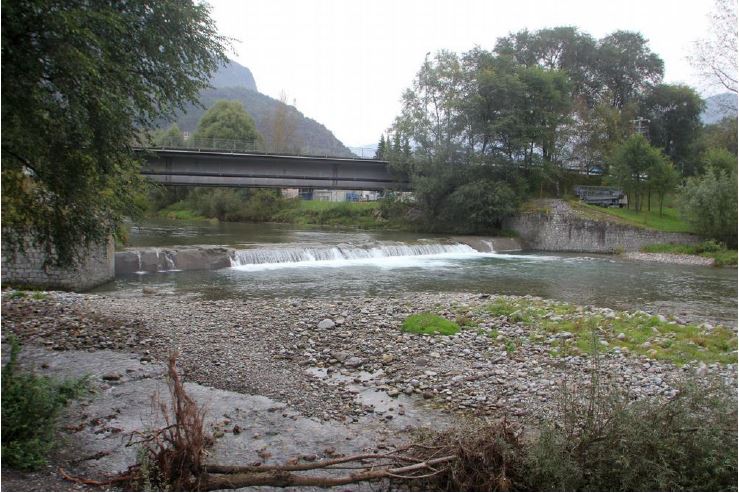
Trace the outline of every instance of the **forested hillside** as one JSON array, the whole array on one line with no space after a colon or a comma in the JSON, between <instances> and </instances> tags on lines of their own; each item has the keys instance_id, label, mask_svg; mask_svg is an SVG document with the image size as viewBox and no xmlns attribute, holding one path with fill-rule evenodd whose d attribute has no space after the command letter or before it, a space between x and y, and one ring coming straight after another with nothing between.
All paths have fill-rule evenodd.
<instances>
[{"instance_id":1,"label":"forested hillside","mask_svg":"<svg viewBox=\"0 0 739 493\"><path fill-rule=\"evenodd\" d=\"M200 91L200 102L205 108L194 105L187 106L184 114L179 114L175 122L182 131L193 133L202 115L218 100L238 100L255 121L257 129L264 139L266 150L274 152L283 152L352 157L351 151L322 124L304 115L294 107L256 91L256 84L249 69L231 61L229 65L219 70L210 81L213 88Z\"/></svg>"}]
</instances>

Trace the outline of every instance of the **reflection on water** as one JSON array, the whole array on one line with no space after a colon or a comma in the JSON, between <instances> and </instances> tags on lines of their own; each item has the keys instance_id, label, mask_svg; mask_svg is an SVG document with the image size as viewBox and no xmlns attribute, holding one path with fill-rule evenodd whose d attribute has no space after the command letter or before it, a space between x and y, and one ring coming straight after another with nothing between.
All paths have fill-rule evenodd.
<instances>
[{"instance_id":1,"label":"reflection on water","mask_svg":"<svg viewBox=\"0 0 739 493\"><path fill-rule=\"evenodd\" d=\"M141 292L143 285L177 294L192 293L212 299L238 297L333 297L358 295L389 296L413 292L465 292L524 295L529 294L581 304L589 304L620 309L642 309L735 323L737 316L737 273L735 269L714 268L631 261L612 256L597 255L547 254L528 253L513 255L497 254L447 255L386 258L362 262L304 266L296 265L274 269L257 268L158 273L123 277L97 290L101 292L115 291L122 295ZM421 236L407 233L343 232L333 230L313 230L288 226L236 224L197 225L176 223L168 226L157 223L131 233L132 244L140 246L169 246L179 244L220 244L234 246L274 243L328 246L342 244L369 243L373 241L417 241Z\"/></svg>"}]
</instances>

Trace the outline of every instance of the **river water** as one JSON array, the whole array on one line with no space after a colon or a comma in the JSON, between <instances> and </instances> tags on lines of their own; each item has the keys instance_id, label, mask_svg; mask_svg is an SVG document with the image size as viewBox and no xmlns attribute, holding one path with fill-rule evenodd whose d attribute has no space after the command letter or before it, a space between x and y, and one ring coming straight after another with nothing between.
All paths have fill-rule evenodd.
<instances>
[{"instance_id":1,"label":"river water","mask_svg":"<svg viewBox=\"0 0 739 493\"><path fill-rule=\"evenodd\" d=\"M197 222L150 220L132 228L128 249L193 245L223 245L239 250L232 267L211 271L174 271L127 275L97 289L101 293L115 292L119 295L138 293L147 286L169 294L195 294L210 299L241 297L330 297L358 295L387 296L416 292L464 292L523 295L528 294L580 304L589 304L617 309L641 309L691 318L723 321L735 326L737 318L737 269L640 262L607 255L540 252L479 252L438 235L311 228L288 225Z\"/></svg>"}]
</instances>

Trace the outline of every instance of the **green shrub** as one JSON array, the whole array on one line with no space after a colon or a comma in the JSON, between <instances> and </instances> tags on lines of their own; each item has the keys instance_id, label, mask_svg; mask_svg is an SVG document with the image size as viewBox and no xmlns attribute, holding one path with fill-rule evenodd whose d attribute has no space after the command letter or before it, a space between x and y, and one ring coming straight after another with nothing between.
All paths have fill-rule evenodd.
<instances>
[{"instance_id":1,"label":"green shrub","mask_svg":"<svg viewBox=\"0 0 739 493\"><path fill-rule=\"evenodd\" d=\"M69 400L79 396L83 391L86 383L85 379L59 382L47 377L20 373L16 363L21 345L12 337L10 361L2 369L2 456L4 463L14 468L28 470L37 468L45 463L45 456L53 445L55 424L59 413Z\"/></svg>"},{"instance_id":2,"label":"green shrub","mask_svg":"<svg viewBox=\"0 0 739 493\"><path fill-rule=\"evenodd\" d=\"M460 329L459 325L451 321L431 313L425 312L418 314L412 315L405 319L402 325L402 330L405 332L430 335L438 334L445 335L452 335L457 333Z\"/></svg>"},{"instance_id":3,"label":"green shrub","mask_svg":"<svg viewBox=\"0 0 739 493\"><path fill-rule=\"evenodd\" d=\"M526 467L530 490L613 491L706 491L737 490L737 403L728 388L720 384L698 385L692 381L681 382L677 396L670 399L652 398L632 401L626 393L596 382L581 391L563 388L557 418L543 425L539 437L528 446Z\"/></svg>"}]
</instances>

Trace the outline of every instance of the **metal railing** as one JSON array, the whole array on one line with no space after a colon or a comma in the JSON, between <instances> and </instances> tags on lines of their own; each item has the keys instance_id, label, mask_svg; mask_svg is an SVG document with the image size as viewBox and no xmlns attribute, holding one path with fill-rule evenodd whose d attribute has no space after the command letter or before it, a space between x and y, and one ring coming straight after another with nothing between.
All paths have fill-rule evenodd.
<instances>
[{"instance_id":1,"label":"metal railing","mask_svg":"<svg viewBox=\"0 0 739 493\"><path fill-rule=\"evenodd\" d=\"M299 156L307 156L333 158L344 158L375 159L375 149L352 148L352 156L335 153L328 153L324 150L303 146L282 150L272 149L261 141L255 140L246 141L212 138L192 138L184 139L172 138L161 140L152 144L149 148L154 149L162 149L208 151L239 153L254 153Z\"/></svg>"}]
</instances>

